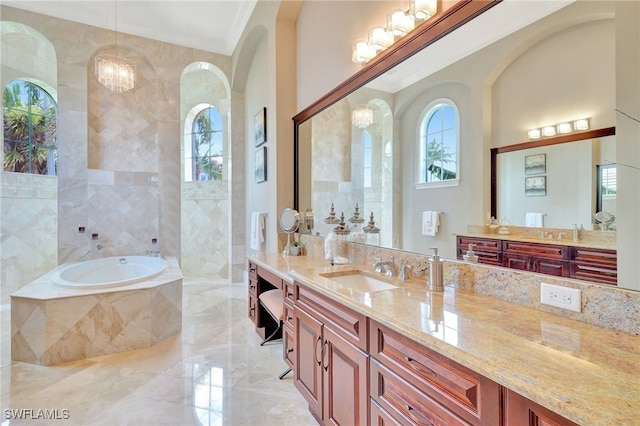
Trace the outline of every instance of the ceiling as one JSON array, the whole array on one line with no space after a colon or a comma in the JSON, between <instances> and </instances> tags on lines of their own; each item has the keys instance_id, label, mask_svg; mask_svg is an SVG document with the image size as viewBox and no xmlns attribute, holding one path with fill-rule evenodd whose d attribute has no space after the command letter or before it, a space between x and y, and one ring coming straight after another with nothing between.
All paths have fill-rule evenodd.
<instances>
[{"instance_id":1,"label":"ceiling","mask_svg":"<svg viewBox=\"0 0 640 426\"><path fill-rule=\"evenodd\" d=\"M236 46L254 8L258 0L140 0L136 1L122 0L104 1L100 0L72 1L61 1L1 0L4 5L112 30L122 32L184 46L226 55L231 55Z\"/></svg>"}]
</instances>

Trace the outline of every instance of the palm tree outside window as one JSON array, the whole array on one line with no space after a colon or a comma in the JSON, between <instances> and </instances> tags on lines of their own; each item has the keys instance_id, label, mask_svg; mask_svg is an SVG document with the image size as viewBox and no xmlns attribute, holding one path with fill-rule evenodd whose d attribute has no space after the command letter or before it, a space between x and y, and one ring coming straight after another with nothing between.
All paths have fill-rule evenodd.
<instances>
[{"instance_id":1,"label":"palm tree outside window","mask_svg":"<svg viewBox=\"0 0 640 426\"><path fill-rule=\"evenodd\" d=\"M14 80L8 84L4 91L3 102L4 139L3 162L3 168L5 172L27 173L53 176L57 176L57 105L53 98L41 87L31 82L24 80Z\"/></svg>"},{"instance_id":2,"label":"palm tree outside window","mask_svg":"<svg viewBox=\"0 0 640 426\"><path fill-rule=\"evenodd\" d=\"M453 106L443 103L438 103L429 109L422 122L420 143L421 143L422 160L420 181L428 183L456 180L458 176L458 122L457 113Z\"/></svg>"},{"instance_id":3,"label":"palm tree outside window","mask_svg":"<svg viewBox=\"0 0 640 426\"><path fill-rule=\"evenodd\" d=\"M208 107L199 112L194 119L191 137L192 143L191 151L192 155L191 161L192 167L192 173L191 180L196 181L202 181L223 180L223 141L222 118L218 110L214 107Z\"/></svg>"}]
</instances>

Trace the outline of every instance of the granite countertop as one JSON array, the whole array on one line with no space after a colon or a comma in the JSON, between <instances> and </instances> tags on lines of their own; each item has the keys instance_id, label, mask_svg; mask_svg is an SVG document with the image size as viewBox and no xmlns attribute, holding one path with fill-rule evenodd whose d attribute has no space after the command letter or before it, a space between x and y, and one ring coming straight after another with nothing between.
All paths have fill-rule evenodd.
<instances>
[{"instance_id":1,"label":"granite countertop","mask_svg":"<svg viewBox=\"0 0 640 426\"><path fill-rule=\"evenodd\" d=\"M395 289L369 293L363 293L340 287L320 274L355 269L373 272L369 265L350 265L332 266L322 261L304 256L286 257L279 254L260 254L248 257L252 261L289 281L296 280L325 295L389 327L459 363L581 425L637 425L640 418L640 337L587 324L549 313L461 290L448 282L444 292L429 292L423 278L400 281L376 275L399 286Z\"/></svg>"},{"instance_id":2,"label":"granite countertop","mask_svg":"<svg viewBox=\"0 0 640 426\"><path fill-rule=\"evenodd\" d=\"M520 241L533 243L546 244L590 248L613 250L617 250L617 245L615 241L606 241L582 239L575 241L569 236L562 239L553 238L553 239L540 237L531 235L513 234L483 233L457 233L456 236L479 238L483 238L507 241Z\"/></svg>"}]
</instances>

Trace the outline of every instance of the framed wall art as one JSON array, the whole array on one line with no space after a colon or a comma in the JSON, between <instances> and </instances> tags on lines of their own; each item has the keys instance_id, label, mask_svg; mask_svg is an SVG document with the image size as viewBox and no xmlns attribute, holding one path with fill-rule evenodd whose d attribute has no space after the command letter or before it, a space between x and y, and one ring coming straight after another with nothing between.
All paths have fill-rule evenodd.
<instances>
[{"instance_id":1,"label":"framed wall art","mask_svg":"<svg viewBox=\"0 0 640 426\"><path fill-rule=\"evenodd\" d=\"M265 182L267 179L267 147L262 147L255 152L255 160L254 167L255 179L256 183Z\"/></svg>"},{"instance_id":2,"label":"framed wall art","mask_svg":"<svg viewBox=\"0 0 640 426\"><path fill-rule=\"evenodd\" d=\"M525 156L525 175L533 175L542 174L546 173L546 154L538 154L534 155Z\"/></svg>"},{"instance_id":3,"label":"framed wall art","mask_svg":"<svg viewBox=\"0 0 640 426\"><path fill-rule=\"evenodd\" d=\"M546 196L547 186L546 176L535 176L533 177L525 177L525 196Z\"/></svg>"},{"instance_id":4,"label":"framed wall art","mask_svg":"<svg viewBox=\"0 0 640 426\"><path fill-rule=\"evenodd\" d=\"M255 114L254 119L254 134L255 146L257 147L267 142L267 126L266 128L267 116L266 118L267 110L264 106L259 112Z\"/></svg>"}]
</instances>

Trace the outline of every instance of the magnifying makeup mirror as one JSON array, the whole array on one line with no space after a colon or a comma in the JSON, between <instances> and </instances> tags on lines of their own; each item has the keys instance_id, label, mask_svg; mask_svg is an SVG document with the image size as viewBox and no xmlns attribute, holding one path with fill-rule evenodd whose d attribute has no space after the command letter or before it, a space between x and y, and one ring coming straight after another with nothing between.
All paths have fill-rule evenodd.
<instances>
[{"instance_id":1,"label":"magnifying makeup mirror","mask_svg":"<svg viewBox=\"0 0 640 426\"><path fill-rule=\"evenodd\" d=\"M283 232L287 233L287 245L285 249L285 253L288 253L289 251L291 240L291 234L297 231L299 227L300 221L300 217L299 213L295 210L289 208L285 208L281 213L279 217L279 224L280 228Z\"/></svg>"}]
</instances>

